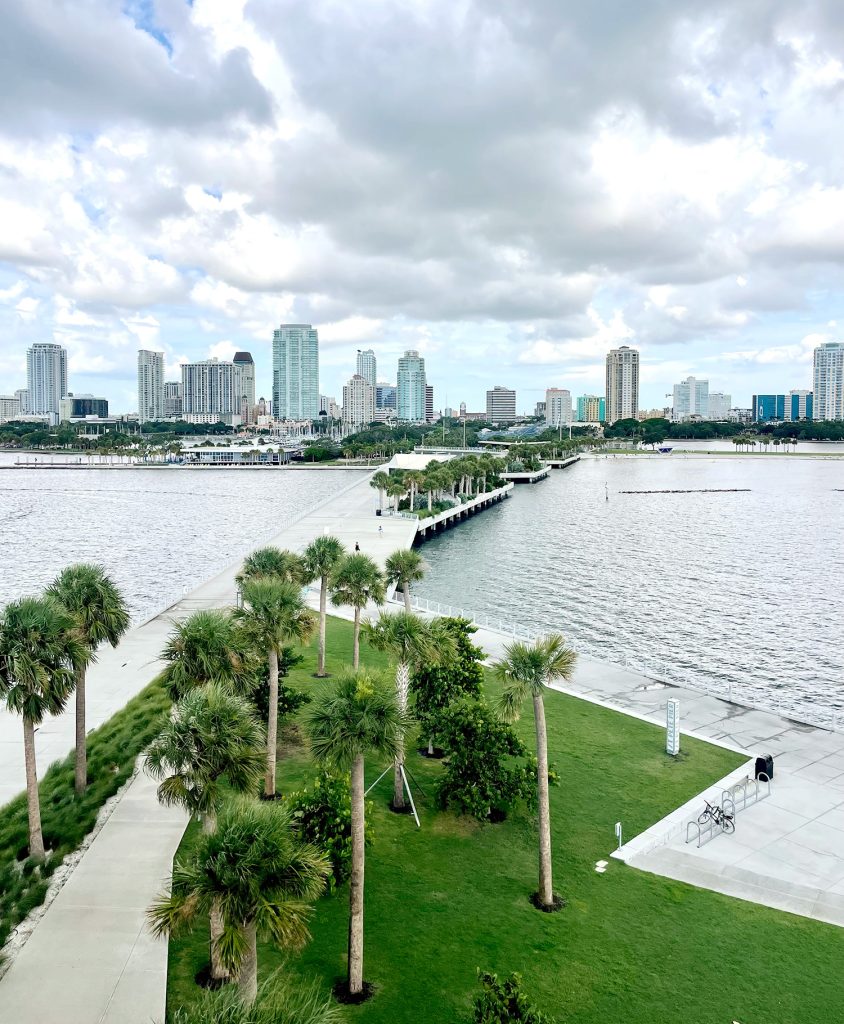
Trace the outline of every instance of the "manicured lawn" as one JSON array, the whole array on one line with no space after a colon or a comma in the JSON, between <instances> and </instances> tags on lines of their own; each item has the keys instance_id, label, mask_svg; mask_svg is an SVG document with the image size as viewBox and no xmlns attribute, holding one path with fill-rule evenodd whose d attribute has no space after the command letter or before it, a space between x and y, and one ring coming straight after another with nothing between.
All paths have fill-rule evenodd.
<instances>
[{"instance_id":1,"label":"manicured lawn","mask_svg":"<svg viewBox=\"0 0 844 1024\"><path fill-rule=\"evenodd\" d=\"M613 823L622 819L626 837L633 836L740 763L732 753L686 738L683 757L675 761L662 753L662 730L564 695L548 693L546 704L551 755L562 781L551 793L556 887L570 903L557 915L540 914L527 902L538 872L531 817L520 813L499 825L482 825L435 811L431 797L440 766L413 755L408 764L429 796L421 801L422 829L386 810L391 776L372 795L374 840L366 855L366 977L379 987L371 1002L347 1010L348 1020L369 1024L455 1024L467 1020L478 968L521 973L534 1000L563 1024L731 1024L827 1024L839 1018L844 999L844 931L636 871L613 861L604 876L594 873L595 860L606 859L614 844ZM323 978L327 989L344 972L347 919L347 888L317 904L311 945L285 969ZM171 943L168 1002L171 1009L191 999L194 974L207 960L207 930ZM299 787L314 774L303 748L290 748L278 767L281 791ZM335 619L330 626L329 670L334 670L350 656L351 626ZM313 689L315 656L293 673L295 686ZM282 956L266 946L260 949L262 974L279 965ZM528 716L518 726L533 746L532 721ZM382 656L365 651L368 665L385 665ZM366 777L373 780L381 769L372 763Z\"/></svg>"}]
</instances>

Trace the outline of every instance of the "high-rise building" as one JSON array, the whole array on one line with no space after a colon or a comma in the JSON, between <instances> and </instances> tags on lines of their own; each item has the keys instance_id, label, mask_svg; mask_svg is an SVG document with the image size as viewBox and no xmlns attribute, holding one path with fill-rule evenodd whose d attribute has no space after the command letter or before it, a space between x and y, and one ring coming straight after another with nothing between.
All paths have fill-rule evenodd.
<instances>
[{"instance_id":1,"label":"high-rise building","mask_svg":"<svg viewBox=\"0 0 844 1024\"><path fill-rule=\"evenodd\" d=\"M182 390L182 386L181 382L172 381L164 383L163 394L163 414L165 419L180 419L183 413Z\"/></svg>"},{"instance_id":2,"label":"high-rise building","mask_svg":"<svg viewBox=\"0 0 844 1024\"><path fill-rule=\"evenodd\" d=\"M713 420L724 421L729 418L729 411L732 406L732 398L731 394L719 392L710 392L709 397L709 404L708 419Z\"/></svg>"},{"instance_id":3,"label":"high-rise building","mask_svg":"<svg viewBox=\"0 0 844 1024\"><path fill-rule=\"evenodd\" d=\"M275 329L273 337L273 412L276 418L294 420L317 419L319 411L319 368L318 331L308 324L287 324Z\"/></svg>"},{"instance_id":4,"label":"high-rise building","mask_svg":"<svg viewBox=\"0 0 844 1024\"><path fill-rule=\"evenodd\" d=\"M0 395L0 424L9 420L14 419L21 415L20 400L17 394L13 395Z\"/></svg>"},{"instance_id":5,"label":"high-rise building","mask_svg":"<svg viewBox=\"0 0 844 1024\"><path fill-rule=\"evenodd\" d=\"M516 391L502 386L495 386L490 390L486 391L486 420L493 423L512 422L516 420Z\"/></svg>"},{"instance_id":6,"label":"high-rise building","mask_svg":"<svg viewBox=\"0 0 844 1024\"><path fill-rule=\"evenodd\" d=\"M429 423L433 422L434 418L434 395L433 386L426 384L425 395L425 420Z\"/></svg>"},{"instance_id":7,"label":"high-rise building","mask_svg":"<svg viewBox=\"0 0 844 1024\"><path fill-rule=\"evenodd\" d=\"M814 418L813 392L805 390L793 390L788 394L777 394L753 395L752 402L752 420L757 421L795 421L806 419L810 420Z\"/></svg>"},{"instance_id":8,"label":"high-rise building","mask_svg":"<svg viewBox=\"0 0 844 1024\"><path fill-rule=\"evenodd\" d=\"M195 423L211 423L222 422L235 427L241 423L241 389L239 369L232 362L222 362L214 358L208 360L182 365L182 395L183 417L185 421Z\"/></svg>"},{"instance_id":9,"label":"high-rise building","mask_svg":"<svg viewBox=\"0 0 844 1024\"><path fill-rule=\"evenodd\" d=\"M19 415L25 415L29 413L29 393L28 389L17 389L15 392L15 396L19 403Z\"/></svg>"},{"instance_id":10,"label":"high-rise building","mask_svg":"<svg viewBox=\"0 0 844 1024\"><path fill-rule=\"evenodd\" d=\"M389 409L395 411L397 407L397 386L384 382L379 382L376 386L376 409Z\"/></svg>"},{"instance_id":11,"label":"high-rise building","mask_svg":"<svg viewBox=\"0 0 844 1024\"><path fill-rule=\"evenodd\" d=\"M781 421L785 419L786 399L785 394L771 394L759 395L753 394L752 399L752 420L757 421Z\"/></svg>"},{"instance_id":12,"label":"high-rise building","mask_svg":"<svg viewBox=\"0 0 844 1024\"><path fill-rule=\"evenodd\" d=\"M67 364L67 352L61 345L50 343L35 343L27 351L28 414L49 416L50 425L56 425L59 420L61 398L67 393L68 387Z\"/></svg>"},{"instance_id":13,"label":"high-rise building","mask_svg":"<svg viewBox=\"0 0 844 1024\"><path fill-rule=\"evenodd\" d=\"M375 386L377 381L376 370L376 359L374 351L371 349L357 351L357 361L356 374L362 377L371 385Z\"/></svg>"},{"instance_id":14,"label":"high-rise building","mask_svg":"<svg viewBox=\"0 0 844 1024\"><path fill-rule=\"evenodd\" d=\"M577 399L576 421L583 423L600 423L605 421L606 417L606 401L603 396L589 395L581 395Z\"/></svg>"},{"instance_id":15,"label":"high-rise building","mask_svg":"<svg viewBox=\"0 0 844 1024\"><path fill-rule=\"evenodd\" d=\"M355 429L359 429L371 423L375 417L375 387L360 374L355 374L343 388L342 409L342 417L345 425Z\"/></svg>"},{"instance_id":16,"label":"high-rise building","mask_svg":"<svg viewBox=\"0 0 844 1024\"><path fill-rule=\"evenodd\" d=\"M253 358L249 352L237 351L232 359L240 374L241 406L241 422L245 424L252 422L253 411L255 404L255 366Z\"/></svg>"},{"instance_id":17,"label":"high-rise building","mask_svg":"<svg viewBox=\"0 0 844 1024\"><path fill-rule=\"evenodd\" d=\"M62 398L60 404L60 422L68 422L89 417L108 418L109 412L108 399L97 397L91 394L78 394L70 393Z\"/></svg>"},{"instance_id":18,"label":"high-rise building","mask_svg":"<svg viewBox=\"0 0 844 1024\"><path fill-rule=\"evenodd\" d=\"M545 419L546 425L554 427L567 426L572 422L572 403L570 390L549 387L546 391L545 408Z\"/></svg>"},{"instance_id":19,"label":"high-rise building","mask_svg":"<svg viewBox=\"0 0 844 1024\"><path fill-rule=\"evenodd\" d=\"M815 420L844 420L844 343L839 342L823 343L814 349L813 386L813 407Z\"/></svg>"},{"instance_id":20,"label":"high-rise building","mask_svg":"<svg viewBox=\"0 0 844 1024\"><path fill-rule=\"evenodd\" d=\"M407 350L398 361L397 384L397 418L402 421L411 422L424 422L426 418L426 382L425 361L416 350Z\"/></svg>"},{"instance_id":21,"label":"high-rise building","mask_svg":"<svg viewBox=\"0 0 844 1024\"><path fill-rule=\"evenodd\" d=\"M537 401L535 405L534 416L538 418L544 419L546 412L546 401Z\"/></svg>"},{"instance_id":22,"label":"high-rise building","mask_svg":"<svg viewBox=\"0 0 844 1024\"><path fill-rule=\"evenodd\" d=\"M161 420L164 415L164 356L162 352L146 350L138 350L138 415L140 423Z\"/></svg>"},{"instance_id":23,"label":"high-rise building","mask_svg":"<svg viewBox=\"0 0 844 1024\"><path fill-rule=\"evenodd\" d=\"M621 419L636 418L638 413L639 385L639 351L626 346L611 350L606 356L606 420L611 424Z\"/></svg>"},{"instance_id":24,"label":"high-rise building","mask_svg":"<svg viewBox=\"0 0 844 1024\"><path fill-rule=\"evenodd\" d=\"M673 386L673 409L672 416L675 422L686 421L693 418L709 419L709 381L698 379L693 376L689 377Z\"/></svg>"},{"instance_id":25,"label":"high-rise building","mask_svg":"<svg viewBox=\"0 0 844 1024\"><path fill-rule=\"evenodd\" d=\"M813 392L808 390L792 389L786 397L785 409L786 419L791 421L810 420L814 419L814 399Z\"/></svg>"}]
</instances>

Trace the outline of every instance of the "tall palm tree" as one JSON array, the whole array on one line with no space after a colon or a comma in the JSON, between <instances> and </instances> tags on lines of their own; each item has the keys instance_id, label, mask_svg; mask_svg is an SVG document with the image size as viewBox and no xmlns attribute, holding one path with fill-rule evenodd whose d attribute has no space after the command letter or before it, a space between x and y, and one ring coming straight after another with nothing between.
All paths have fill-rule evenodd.
<instances>
[{"instance_id":1,"label":"tall palm tree","mask_svg":"<svg viewBox=\"0 0 844 1024\"><path fill-rule=\"evenodd\" d=\"M336 568L330 580L330 588L332 592L332 604L336 606L351 606L354 610L353 666L356 671L359 666L361 612L370 601L380 606L385 601L386 589L384 577L376 563L368 556L361 553L355 553L346 557Z\"/></svg>"},{"instance_id":2,"label":"tall palm tree","mask_svg":"<svg viewBox=\"0 0 844 1024\"><path fill-rule=\"evenodd\" d=\"M171 894L162 894L146 912L152 929L156 935L177 935L191 926L198 916L207 916L215 903L221 910L223 928L217 946L223 966L235 977L244 1002L253 1004L257 995L258 958L256 941L259 934L285 949L300 949L310 938L308 926L312 903L322 892L330 867L326 855L313 847L299 842L291 829L289 809L279 804L267 805L242 798L221 810L215 832L202 833L189 859L175 862Z\"/></svg>"},{"instance_id":3,"label":"tall palm tree","mask_svg":"<svg viewBox=\"0 0 844 1024\"><path fill-rule=\"evenodd\" d=\"M162 804L180 806L201 820L204 832L214 832L224 778L229 788L239 793L256 793L265 768L264 732L249 702L216 682L189 691L175 706L169 721L147 750L144 769L160 782L157 795ZM219 907L213 903L210 913L211 937L211 974L214 979L226 979L227 973L221 962L218 947L223 925Z\"/></svg>"},{"instance_id":4,"label":"tall palm tree","mask_svg":"<svg viewBox=\"0 0 844 1024\"><path fill-rule=\"evenodd\" d=\"M266 798L274 798L276 794L276 778L279 682L279 657L284 645L294 640L304 645L312 638L315 626L315 615L304 605L298 584L282 582L274 578L260 578L246 582L243 586L244 608L237 611L237 617L256 649L266 653L269 670L269 705L267 731L267 758L265 792Z\"/></svg>"},{"instance_id":5,"label":"tall palm tree","mask_svg":"<svg viewBox=\"0 0 844 1024\"><path fill-rule=\"evenodd\" d=\"M416 496L419 492L420 487L423 486L425 478L423 473L419 471L409 471L404 475L403 482L409 489L409 507L410 511L414 510Z\"/></svg>"},{"instance_id":6,"label":"tall palm tree","mask_svg":"<svg viewBox=\"0 0 844 1024\"><path fill-rule=\"evenodd\" d=\"M393 507L394 511L398 511L399 501L408 490L402 479L397 476L391 476L386 488L387 495L393 499Z\"/></svg>"},{"instance_id":7,"label":"tall palm tree","mask_svg":"<svg viewBox=\"0 0 844 1024\"><path fill-rule=\"evenodd\" d=\"M456 655L456 647L454 639L439 619L429 624L415 615L401 611L381 615L377 622L365 624L364 634L368 643L377 650L385 651L393 657L397 663L395 681L397 704L403 716L408 715L408 700L411 673L417 668L441 663ZM403 776L404 756L404 740L402 735L399 741L394 768L394 793L392 806L396 811L405 809Z\"/></svg>"},{"instance_id":8,"label":"tall palm tree","mask_svg":"<svg viewBox=\"0 0 844 1024\"><path fill-rule=\"evenodd\" d=\"M251 642L230 612L216 609L197 611L181 622L175 624L162 653L162 658L166 663L163 678L172 699L177 700L192 688L210 682L222 683L237 692L249 692L255 687L256 657Z\"/></svg>"},{"instance_id":9,"label":"tall palm tree","mask_svg":"<svg viewBox=\"0 0 844 1024\"><path fill-rule=\"evenodd\" d=\"M571 679L578 655L565 642L560 634L552 633L530 645L516 642L505 646L505 656L494 668L503 685L501 704L502 717L509 721L518 719L524 700L530 696L533 705L537 750L537 781L539 828L539 885L537 900L541 908L550 909L555 906L552 875L547 733L543 697L545 688L558 679Z\"/></svg>"},{"instance_id":10,"label":"tall palm tree","mask_svg":"<svg viewBox=\"0 0 844 1024\"><path fill-rule=\"evenodd\" d=\"M406 613L411 614L410 591L410 585L423 579L426 566L420 554L415 549L398 549L387 557L385 564L385 573L388 583L402 588Z\"/></svg>"},{"instance_id":11,"label":"tall palm tree","mask_svg":"<svg viewBox=\"0 0 844 1024\"><path fill-rule=\"evenodd\" d=\"M320 580L319 639L317 677L325 677L327 599L330 577L345 555L345 550L341 542L333 536L324 535L316 538L305 549L303 559L308 580Z\"/></svg>"},{"instance_id":12,"label":"tall palm tree","mask_svg":"<svg viewBox=\"0 0 844 1024\"><path fill-rule=\"evenodd\" d=\"M370 753L388 762L399 755L402 735L408 724L407 717L400 710L395 696L378 679L363 672L343 674L332 691L319 697L309 717L309 731L312 751L317 762L351 773L351 824L352 856L350 880L350 908L348 938L348 990L351 997L363 995L365 830L364 759Z\"/></svg>"},{"instance_id":13,"label":"tall palm tree","mask_svg":"<svg viewBox=\"0 0 844 1024\"><path fill-rule=\"evenodd\" d=\"M383 470L375 473L370 482L370 486L379 491L379 510L383 510L383 505L385 493L390 481L389 474Z\"/></svg>"},{"instance_id":14,"label":"tall palm tree","mask_svg":"<svg viewBox=\"0 0 844 1024\"><path fill-rule=\"evenodd\" d=\"M73 618L77 632L87 651L87 657L77 665L75 683L76 698L75 741L75 791L79 796L85 792L87 785L86 705L86 680L87 666L96 659L96 650L103 642L115 647L129 626L130 618L126 604L120 592L101 565L81 563L65 568L48 589L47 593L56 598Z\"/></svg>"},{"instance_id":15,"label":"tall palm tree","mask_svg":"<svg viewBox=\"0 0 844 1024\"><path fill-rule=\"evenodd\" d=\"M270 546L253 551L245 560L241 569L236 578L237 585L242 588L245 583L253 580L270 578L289 583L304 583L306 578L306 571L301 557L295 553Z\"/></svg>"},{"instance_id":16,"label":"tall palm tree","mask_svg":"<svg viewBox=\"0 0 844 1024\"><path fill-rule=\"evenodd\" d=\"M45 853L41 824L35 745L35 727L40 725L46 715L62 713L73 688L76 667L86 659L87 651L75 628L74 620L61 604L52 597L19 599L7 605L0 618L0 695L4 697L9 710L22 715L29 827L29 854L40 861Z\"/></svg>"}]
</instances>

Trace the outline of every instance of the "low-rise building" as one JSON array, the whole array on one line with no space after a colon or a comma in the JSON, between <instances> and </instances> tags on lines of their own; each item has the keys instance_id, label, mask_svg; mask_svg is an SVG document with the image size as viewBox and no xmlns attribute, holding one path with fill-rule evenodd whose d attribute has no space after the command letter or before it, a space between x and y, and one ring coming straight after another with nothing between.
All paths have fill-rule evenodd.
<instances>
[{"instance_id":1,"label":"low-rise building","mask_svg":"<svg viewBox=\"0 0 844 1024\"><path fill-rule=\"evenodd\" d=\"M107 419L109 415L108 399L96 397L91 394L79 394L69 393L61 398L59 418L61 422L74 422L93 417L100 419Z\"/></svg>"},{"instance_id":2,"label":"low-rise building","mask_svg":"<svg viewBox=\"0 0 844 1024\"><path fill-rule=\"evenodd\" d=\"M576 414L577 421L583 423L600 423L605 421L606 417L606 400L604 396L590 395L582 395L577 398L576 403L577 407Z\"/></svg>"}]
</instances>

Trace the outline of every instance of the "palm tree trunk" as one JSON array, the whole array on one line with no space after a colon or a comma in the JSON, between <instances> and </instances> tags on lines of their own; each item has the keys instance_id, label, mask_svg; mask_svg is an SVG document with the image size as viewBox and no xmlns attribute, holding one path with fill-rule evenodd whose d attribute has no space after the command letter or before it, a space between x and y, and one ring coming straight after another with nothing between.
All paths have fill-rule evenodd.
<instances>
[{"instance_id":1,"label":"palm tree trunk","mask_svg":"<svg viewBox=\"0 0 844 1024\"><path fill-rule=\"evenodd\" d=\"M265 782L265 796L270 797L275 796L276 790L275 778L276 774L278 714L279 680L278 654L275 648L271 648L269 654L269 703L267 737L267 768Z\"/></svg>"},{"instance_id":2,"label":"palm tree trunk","mask_svg":"<svg viewBox=\"0 0 844 1024\"><path fill-rule=\"evenodd\" d=\"M36 860L43 860L45 853L42 833L35 750L34 729L32 721L24 715L23 720L25 764L29 826L29 855Z\"/></svg>"},{"instance_id":3,"label":"palm tree trunk","mask_svg":"<svg viewBox=\"0 0 844 1024\"><path fill-rule=\"evenodd\" d=\"M384 488L379 488L379 510L383 511L384 494L385 494Z\"/></svg>"},{"instance_id":4,"label":"palm tree trunk","mask_svg":"<svg viewBox=\"0 0 844 1024\"><path fill-rule=\"evenodd\" d=\"M237 983L242 1000L247 1006L254 1003L257 997L258 964L257 951L257 927L255 921L242 923L246 944L246 950L237 975Z\"/></svg>"},{"instance_id":5,"label":"palm tree trunk","mask_svg":"<svg viewBox=\"0 0 844 1024\"><path fill-rule=\"evenodd\" d=\"M409 584L406 580L403 584L403 594L406 614L411 614L412 610L411 605Z\"/></svg>"},{"instance_id":6,"label":"palm tree trunk","mask_svg":"<svg viewBox=\"0 0 844 1024\"><path fill-rule=\"evenodd\" d=\"M223 965L218 949L218 944L224 929L223 917L218 899L213 899L209 915L210 937L209 957L211 966L211 978L220 981L229 980L230 974ZM212 810L205 813L202 818L202 829L204 833L210 834L216 831L217 823L216 813Z\"/></svg>"},{"instance_id":7,"label":"palm tree trunk","mask_svg":"<svg viewBox=\"0 0 844 1024\"><path fill-rule=\"evenodd\" d=\"M76 698L75 735L75 791L78 796L84 795L87 787L87 759L86 736L86 696L85 692L86 674L85 665L78 667L76 674Z\"/></svg>"},{"instance_id":8,"label":"palm tree trunk","mask_svg":"<svg viewBox=\"0 0 844 1024\"><path fill-rule=\"evenodd\" d=\"M396 758L394 764L394 794L392 806L396 809L405 809L403 770L404 756L404 738L403 734L398 737ZM406 711L408 703L410 668L408 662L400 661L397 666L396 677L396 690L398 703L402 713Z\"/></svg>"},{"instance_id":9,"label":"palm tree trunk","mask_svg":"<svg viewBox=\"0 0 844 1024\"><path fill-rule=\"evenodd\" d=\"M358 670L359 666L360 640L360 615L361 611L360 607L355 606L354 613L353 655L353 666L354 670Z\"/></svg>"},{"instance_id":10,"label":"palm tree trunk","mask_svg":"<svg viewBox=\"0 0 844 1024\"><path fill-rule=\"evenodd\" d=\"M364 918L365 825L364 782L364 759L360 754L353 763L351 775L351 827L352 849L350 885L350 909L348 943L348 985L350 994L355 995L363 991Z\"/></svg>"},{"instance_id":11,"label":"palm tree trunk","mask_svg":"<svg viewBox=\"0 0 844 1024\"><path fill-rule=\"evenodd\" d=\"M427 492L428 504L428 512L432 512L433 490L429 489Z\"/></svg>"},{"instance_id":12,"label":"palm tree trunk","mask_svg":"<svg viewBox=\"0 0 844 1024\"><path fill-rule=\"evenodd\" d=\"M318 663L317 675L321 677L325 675L326 624L327 616L327 597L328 577L324 575L321 579L320 594L320 606L319 610L320 618L319 630Z\"/></svg>"},{"instance_id":13,"label":"palm tree trunk","mask_svg":"<svg viewBox=\"0 0 844 1024\"><path fill-rule=\"evenodd\" d=\"M553 906L552 866L548 769L547 734L543 699L541 694L534 694L533 699L537 748L537 773L539 836L539 900L543 906Z\"/></svg>"}]
</instances>

